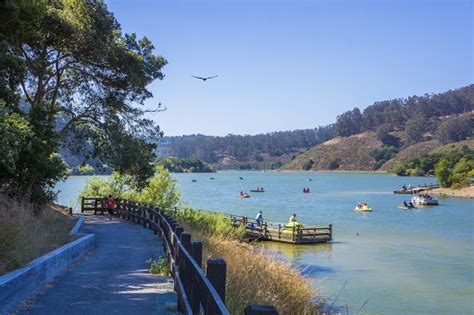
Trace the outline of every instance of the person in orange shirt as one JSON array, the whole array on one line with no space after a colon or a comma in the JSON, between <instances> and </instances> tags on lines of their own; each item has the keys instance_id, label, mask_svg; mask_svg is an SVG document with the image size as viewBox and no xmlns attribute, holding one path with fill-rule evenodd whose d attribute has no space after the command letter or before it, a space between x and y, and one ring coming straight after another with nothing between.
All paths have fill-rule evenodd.
<instances>
[{"instance_id":1,"label":"person in orange shirt","mask_svg":"<svg viewBox=\"0 0 474 315\"><path fill-rule=\"evenodd\" d=\"M107 206L108 216L109 220L112 220L114 212L114 210L116 203L115 199L111 196L113 195L109 195L106 201L106 208Z\"/></svg>"}]
</instances>

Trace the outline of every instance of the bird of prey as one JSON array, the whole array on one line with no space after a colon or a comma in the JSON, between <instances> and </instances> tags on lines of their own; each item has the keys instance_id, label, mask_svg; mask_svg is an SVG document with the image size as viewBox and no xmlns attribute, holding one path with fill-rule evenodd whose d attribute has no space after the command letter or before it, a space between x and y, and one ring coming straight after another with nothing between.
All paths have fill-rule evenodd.
<instances>
[{"instance_id":1,"label":"bird of prey","mask_svg":"<svg viewBox=\"0 0 474 315\"><path fill-rule=\"evenodd\" d=\"M191 75L194 78L199 79L204 81L202 82L204 82L209 79L217 78L218 77L217 75L208 77L203 77Z\"/></svg>"}]
</instances>

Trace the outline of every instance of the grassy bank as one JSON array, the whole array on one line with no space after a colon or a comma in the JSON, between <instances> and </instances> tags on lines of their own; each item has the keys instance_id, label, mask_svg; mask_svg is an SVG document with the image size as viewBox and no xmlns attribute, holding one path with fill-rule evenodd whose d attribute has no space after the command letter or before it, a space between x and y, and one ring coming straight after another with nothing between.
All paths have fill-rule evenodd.
<instances>
[{"instance_id":1,"label":"grassy bank","mask_svg":"<svg viewBox=\"0 0 474 315\"><path fill-rule=\"evenodd\" d=\"M32 260L70 241L69 233L75 222L60 212L60 207L53 205L47 205L40 215L33 215L33 205L28 203L23 203L15 201L5 196L0 195L0 275L4 274L15 269L23 266Z\"/></svg>"},{"instance_id":2,"label":"grassy bank","mask_svg":"<svg viewBox=\"0 0 474 315\"><path fill-rule=\"evenodd\" d=\"M194 239L202 240L204 247L204 259L206 260L211 257L217 257L225 259L227 266L226 304L232 314L242 314L245 307L250 304L274 305L281 314L318 314L320 306L316 301L318 294L311 287L309 281L300 274L299 270L289 264L277 260L255 251L253 246L237 241L244 237L244 230L231 227L230 220L219 214L200 212L188 209L183 211L178 211L175 216L178 221L184 225L186 231L190 231Z\"/></svg>"}]
</instances>

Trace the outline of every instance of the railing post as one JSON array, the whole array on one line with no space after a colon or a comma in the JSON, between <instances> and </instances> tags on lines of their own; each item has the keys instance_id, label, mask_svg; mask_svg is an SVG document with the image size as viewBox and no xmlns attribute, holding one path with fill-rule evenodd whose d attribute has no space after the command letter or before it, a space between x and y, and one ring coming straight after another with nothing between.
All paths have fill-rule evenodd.
<instances>
[{"instance_id":1,"label":"railing post","mask_svg":"<svg viewBox=\"0 0 474 315\"><path fill-rule=\"evenodd\" d=\"M180 237L182 245L187 250L190 255L191 253L191 234L188 232L183 232Z\"/></svg>"},{"instance_id":2,"label":"railing post","mask_svg":"<svg viewBox=\"0 0 474 315\"><path fill-rule=\"evenodd\" d=\"M271 306L259 305L249 305L245 308L244 312L244 315L277 315L279 314L275 307Z\"/></svg>"},{"instance_id":3,"label":"railing post","mask_svg":"<svg viewBox=\"0 0 474 315\"><path fill-rule=\"evenodd\" d=\"M82 197L81 202L81 213L84 213L84 207L85 201L85 197Z\"/></svg>"},{"instance_id":4,"label":"railing post","mask_svg":"<svg viewBox=\"0 0 474 315\"><path fill-rule=\"evenodd\" d=\"M69 207L68 210L69 215L72 216L73 214L73 208L71 207Z\"/></svg>"},{"instance_id":5,"label":"railing post","mask_svg":"<svg viewBox=\"0 0 474 315\"><path fill-rule=\"evenodd\" d=\"M141 210L143 222L143 227L145 227L146 229L147 223L147 208L144 204L144 206L142 206L142 212Z\"/></svg>"},{"instance_id":6,"label":"railing post","mask_svg":"<svg viewBox=\"0 0 474 315\"><path fill-rule=\"evenodd\" d=\"M190 301L191 307L193 314L199 314L200 306L200 288L198 284L199 283L192 282L190 291L191 291L190 297ZM194 260L201 269L202 266L202 253L203 245L201 241L192 241L191 244L191 255Z\"/></svg>"},{"instance_id":7,"label":"railing post","mask_svg":"<svg viewBox=\"0 0 474 315\"><path fill-rule=\"evenodd\" d=\"M225 297L226 275L226 263L224 259L218 258L209 258L207 262L207 270L206 275L209 280L221 298L225 304Z\"/></svg>"},{"instance_id":8,"label":"railing post","mask_svg":"<svg viewBox=\"0 0 474 315\"><path fill-rule=\"evenodd\" d=\"M329 224L330 238L331 241L333 238L332 224Z\"/></svg>"},{"instance_id":9,"label":"railing post","mask_svg":"<svg viewBox=\"0 0 474 315\"><path fill-rule=\"evenodd\" d=\"M201 241L192 241L191 244L191 255L198 265L198 266L202 268L202 259L203 245Z\"/></svg>"}]
</instances>

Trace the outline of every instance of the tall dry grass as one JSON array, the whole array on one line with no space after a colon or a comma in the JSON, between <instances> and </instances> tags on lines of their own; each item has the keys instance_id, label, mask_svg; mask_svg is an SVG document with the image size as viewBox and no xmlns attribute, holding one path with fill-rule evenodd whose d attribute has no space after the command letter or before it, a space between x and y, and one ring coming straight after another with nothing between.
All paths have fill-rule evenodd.
<instances>
[{"instance_id":1,"label":"tall dry grass","mask_svg":"<svg viewBox=\"0 0 474 315\"><path fill-rule=\"evenodd\" d=\"M72 239L68 234L75 222L57 210L58 206L49 205L38 215L34 215L34 205L26 202L21 202L13 200L4 195L0 194L0 275L23 266L32 260L54 249L63 245Z\"/></svg>"},{"instance_id":2,"label":"tall dry grass","mask_svg":"<svg viewBox=\"0 0 474 315\"><path fill-rule=\"evenodd\" d=\"M204 251L203 255L205 260L211 257L217 257L225 259L227 266L226 305L232 314L243 314L245 307L250 304L272 305L276 307L280 314L296 314L300 315L313 314L320 314L320 302L317 302L319 295L311 286L308 280L302 276L299 270L289 264L275 259L253 250L252 245L242 243L221 235L213 235L207 230L197 228L183 221L186 231L190 232L194 239L202 240Z\"/></svg>"}]
</instances>

